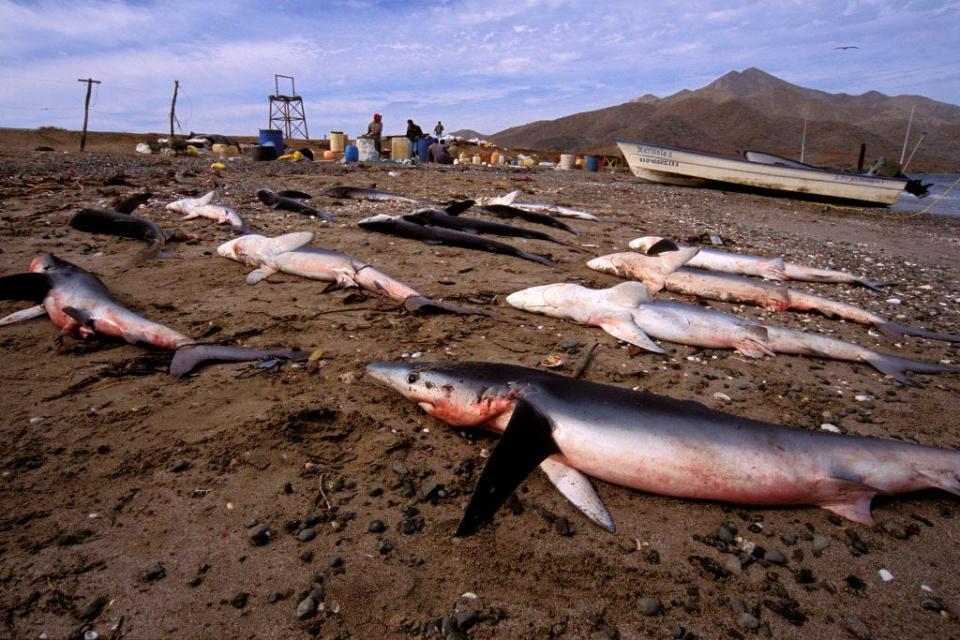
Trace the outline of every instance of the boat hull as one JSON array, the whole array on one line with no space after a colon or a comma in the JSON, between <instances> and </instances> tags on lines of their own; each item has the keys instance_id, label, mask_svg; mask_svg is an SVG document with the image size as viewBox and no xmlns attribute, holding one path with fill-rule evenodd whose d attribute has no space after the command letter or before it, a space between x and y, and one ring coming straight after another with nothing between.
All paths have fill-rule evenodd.
<instances>
[{"instance_id":1,"label":"boat hull","mask_svg":"<svg viewBox=\"0 0 960 640\"><path fill-rule=\"evenodd\" d=\"M907 180L837 172L811 167L787 166L758 162L636 141L616 140L630 168L637 177L647 181L685 186L703 184L732 185L789 195L885 205L895 202L906 185Z\"/></svg>"}]
</instances>

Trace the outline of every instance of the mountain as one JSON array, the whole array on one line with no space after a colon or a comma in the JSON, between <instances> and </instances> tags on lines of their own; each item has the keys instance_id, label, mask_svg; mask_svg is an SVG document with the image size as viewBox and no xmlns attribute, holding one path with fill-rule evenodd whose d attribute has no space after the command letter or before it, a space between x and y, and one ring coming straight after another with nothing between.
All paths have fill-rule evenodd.
<instances>
[{"instance_id":1,"label":"mountain","mask_svg":"<svg viewBox=\"0 0 960 640\"><path fill-rule=\"evenodd\" d=\"M861 95L835 94L795 85L755 68L729 72L698 90L685 89L662 99L649 93L620 105L546 121L539 121L501 131L488 138L502 146L562 152L620 154L612 139L620 137L736 155L748 147L798 159L806 119L806 162L841 168L854 169L861 142L867 145L867 166L880 156L899 160L912 108L914 113L907 155L923 132L927 133L909 168L914 171L957 170L960 165L960 145L955 144L960 126L960 107L913 95L887 96L874 90Z\"/></svg>"},{"instance_id":2,"label":"mountain","mask_svg":"<svg viewBox=\"0 0 960 640\"><path fill-rule=\"evenodd\" d=\"M475 138L480 139L485 139L488 137L471 129L462 129L455 131L451 132L447 135L458 136L467 140Z\"/></svg>"}]
</instances>

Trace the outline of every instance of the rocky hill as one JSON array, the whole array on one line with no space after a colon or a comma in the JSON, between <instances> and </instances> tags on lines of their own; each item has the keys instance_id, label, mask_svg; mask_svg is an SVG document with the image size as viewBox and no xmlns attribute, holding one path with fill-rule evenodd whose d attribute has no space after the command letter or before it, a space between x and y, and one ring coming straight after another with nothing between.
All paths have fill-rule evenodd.
<instances>
[{"instance_id":1,"label":"rocky hill","mask_svg":"<svg viewBox=\"0 0 960 640\"><path fill-rule=\"evenodd\" d=\"M834 94L795 85L751 67L743 72L732 71L698 90L684 90L661 99L649 93L624 104L547 121L539 121L495 133L489 138L503 146L569 152L619 154L613 139L622 137L734 155L749 147L798 159L805 118L807 122L806 161L841 168L854 168L861 142L867 145L867 163L881 156L899 160L911 109L915 109L907 155L923 132L927 134L909 168L915 171L932 170L960 171L960 107L914 95L889 96L873 91L860 95Z\"/></svg>"}]
</instances>

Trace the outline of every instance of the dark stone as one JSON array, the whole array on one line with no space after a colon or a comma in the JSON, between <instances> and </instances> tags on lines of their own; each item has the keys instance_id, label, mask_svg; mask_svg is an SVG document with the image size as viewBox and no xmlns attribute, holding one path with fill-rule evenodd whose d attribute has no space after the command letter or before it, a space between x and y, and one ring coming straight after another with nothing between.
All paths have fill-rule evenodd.
<instances>
[{"instance_id":1,"label":"dark stone","mask_svg":"<svg viewBox=\"0 0 960 640\"><path fill-rule=\"evenodd\" d=\"M382 555L389 554L393 549L392 543L388 540L383 540L378 543L377 548L378 552Z\"/></svg>"},{"instance_id":2,"label":"dark stone","mask_svg":"<svg viewBox=\"0 0 960 640\"><path fill-rule=\"evenodd\" d=\"M165 575L165 569L160 565L154 565L147 570L144 577L148 581L156 581L162 579Z\"/></svg>"},{"instance_id":3,"label":"dark stone","mask_svg":"<svg viewBox=\"0 0 960 640\"><path fill-rule=\"evenodd\" d=\"M181 461L174 464L171 468L172 473L180 473L190 468L191 467L191 463L187 461Z\"/></svg>"},{"instance_id":4,"label":"dark stone","mask_svg":"<svg viewBox=\"0 0 960 640\"><path fill-rule=\"evenodd\" d=\"M304 562L308 563L313 561L315 554L312 549L307 549L299 554L299 559Z\"/></svg>"},{"instance_id":5,"label":"dark stone","mask_svg":"<svg viewBox=\"0 0 960 640\"><path fill-rule=\"evenodd\" d=\"M249 594L245 592L241 592L236 595L231 601L232 606L238 609L242 609L246 606L249 596Z\"/></svg>"},{"instance_id":6,"label":"dark stone","mask_svg":"<svg viewBox=\"0 0 960 640\"><path fill-rule=\"evenodd\" d=\"M380 533L384 532L387 528L386 524L380 520L375 520L370 523L368 527L368 531L372 533Z\"/></svg>"},{"instance_id":7,"label":"dark stone","mask_svg":"<svg viewBox=\"0 0 960 640\"><path fill-rule=\"evenodd\" d=\"M309 527L300 531L298 535L298 539L302 542L308 542L312 540L317 536L316 531L313 527Z\"/></svg>"},{"instance_id":8,"label":"dark stone","mask_svg":"<svg viewBox=\"0 0 960 640\"><path fill-rule=\"evenodd\" d=\"M733 574L716 561L711 558L702 556L688 556L688 562L692 565L700 569L706 576L718 581L724 580L728 578Z\"/></svg>"},{"instance_id":9,"label":"dark stone","mask_svg":"<svg viewBox=\"0 0 960 640\"><path fill-rule=\"evenodd\" d=\"M248 537L251 543L256 546L261 546L266 545L270 540L273 535L266 524L260 524L251 528L248 533Z\"/></svg>"},{"instance_id":10,"label":"dark stone","mask_svg":"<svg viewBox=\"0 0 960 640\"><path fill-rule=\"evenodd\" d=\"M279 601L283 598L282 594L279 592L271 592L267 597L266 601L270 604L274 604Z\"/></svg>"},{"instance_id":11,"label":"dark stone","mask_svg":"<svg viewBox=\"0 0 960 640\"><path fill-rule=\"evenodd\" d=\"M661 611L662 607L660 600L655 597L642 597L637 600L637 607L640 613L647 616L652 616L657 614Z\"/></svg>"},{"instance_id":12,"label":"dark stone","mask_svg":"<svg viewBox=\"0 0 960 640\"><path fill-rule=\"evenodd\" d=\"M91 621L98 617L104 608L109 602L109 598L102 595L95 598L86 606L80 615L80 619L86 621Z\"/></svg>"},{"instance_id":13,"label":"dark stone","mask_svg":"<svg viewBox=\"0 0 960 640\"><path fill-rule=\"evenodd\" d=\"M344 566L344 559L339 556L335 556L330 562L330 567L334 568L338 568Z\"/></svg>"},{"instance_id":14,"label":"dark stone","mask_svg":"<svg viewBox=\"0 0 960 640\"><path fill-rule=\"evenodd\" d=\"M300 520L289 520L284 523L285 530L289 533L292 533L298 529L300 525Z\"/></svg>"}]
</instances>

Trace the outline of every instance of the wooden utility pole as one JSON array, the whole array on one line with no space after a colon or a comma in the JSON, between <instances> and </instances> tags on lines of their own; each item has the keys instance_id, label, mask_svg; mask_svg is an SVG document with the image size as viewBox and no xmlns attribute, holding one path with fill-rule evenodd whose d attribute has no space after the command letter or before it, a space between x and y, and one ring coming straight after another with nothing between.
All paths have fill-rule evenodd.
<instances>
[{"instance_id":1,"label":"wooden utility pole","mask_svg":"<svg viewBox=\"0 0 960 640\"><path fill-rule=\"evenodd\" d=\"M80 144L80 152L84 151L85 145L88 121L88 114L92 88L92 84L100 84L101 81L89 78L87 79L78 79L79 82L87 82L87 88L85 102L83 127Z\"/></svg>"},{"instance_id":2,"label":"wooden utility pole","mask_svg":"<svg viewBox=\"0 0 960 640\"><path fill-rule=\"evenodd\" d=\"M175 80L174 92L173 95L170 112L170 137L172 142L174 134L175 108L177 97L179 85L179 81Z\"/></svg>"}]
</instances>

